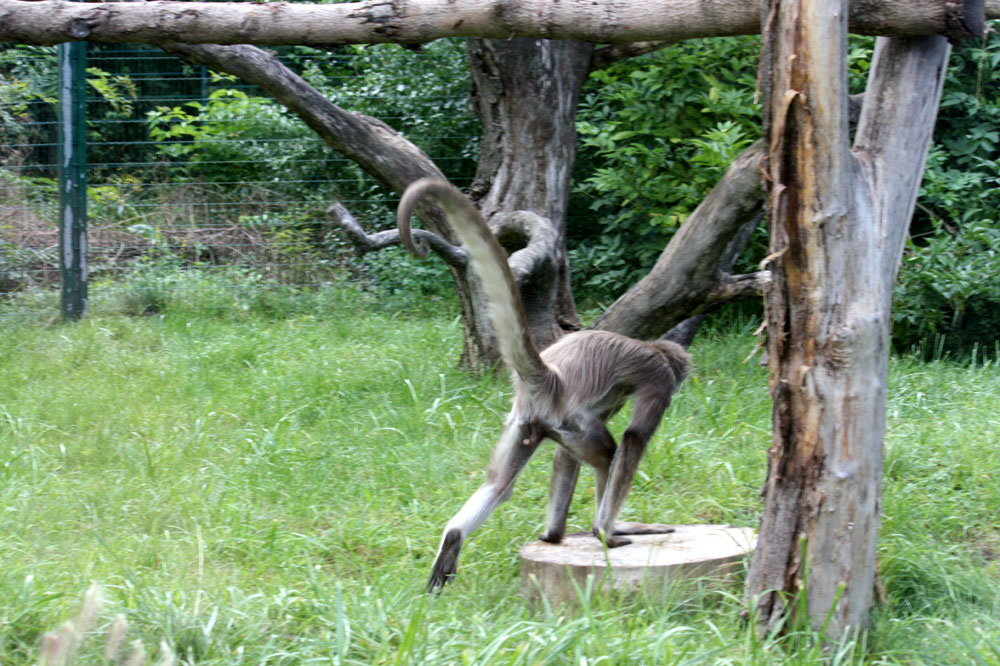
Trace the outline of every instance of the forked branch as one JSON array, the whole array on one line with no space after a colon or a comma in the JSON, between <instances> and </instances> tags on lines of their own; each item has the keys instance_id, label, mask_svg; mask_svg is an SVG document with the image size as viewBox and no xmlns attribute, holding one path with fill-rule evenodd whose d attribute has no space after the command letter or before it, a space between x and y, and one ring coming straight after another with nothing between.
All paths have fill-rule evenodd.
<instances>
[{"instance_id":1,"label":"forked branch","mask_svg":"<svg viewBox=\"0 0 1000 666\"><path fill-rule=\"evenodd\" d=\"M345 233L353 245L357 256L377 251L400 244L399 230L394 229L368 234L354 216L340 203L336 202L327 209L333 220ZM413 232L414 237L427 245L430 249L450 266L463 267L468 264L468 255L463 249L452 244L435 233L416 228Z\"/></svg>"}]
</instances>

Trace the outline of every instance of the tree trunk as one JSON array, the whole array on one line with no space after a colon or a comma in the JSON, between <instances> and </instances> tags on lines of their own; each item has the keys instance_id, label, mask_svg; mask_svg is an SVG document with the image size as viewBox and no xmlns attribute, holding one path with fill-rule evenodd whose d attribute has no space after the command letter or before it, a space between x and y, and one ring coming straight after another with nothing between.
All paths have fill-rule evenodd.
<instances>
[{"instance_id":1,"label":"tree trunk","mask_svg":"<svg viewBox=\"0 0 1000 666\"><path fill-rule=\"evenodd\" d=\"M557 234L549 269L520 284L522 297L536 344L545 347L579 322L571 290L569 266L565 250L566 224L570 182L577 141L575 119L578 101L588 71L593 45L581 42L525 39L495 40L469 39L468 52L473 84L473 105L482 122L483 131L478 170L469 193L488 220L503 211L531 211L549 220ZM509 252L518 247L507 246Z\"/></svg>"},{"instance_id":2,"label":"tree trunk","mask_svg":"<svg viewBox=\"0 0 1000 666\"><path fill-rule=\"evenodd\" d=\"M766 299L773 427L764 510L747 584L762 627L770 628L785 619L808 622L817 630L829 619L828 637L867 626L872 601L878 531L891 293L927 152L950 48L942 37L879 39L853 150L849 147L846 48L847 0L772 0L764 3L766 30L762 63L773 282ZM794 618L797 608L805 608L807 618ZM804 605L790 603L803 594Z\"/></svg>"},{"instance_id":3,"label":"tree trunk","mask_svg":"<svg viewBox=\"0 0 1000 666\"><path fill-rule=\"evenodd\" d=\"M0 0L0 41L18 41L46 45L69 41L162 43L167 42L276 45L328 45L350 43L419 43L447 37L575 39L599 43L621 43L653 40L674 42L690 38L759 33L760 19L757 3L740 0L667 0L636 2L626 1L562 0L558 2L511 2L507 0L403 0L324 4L171 2L97 3L70 3L59 0ZM964 4L976 4L970 0L926 0L902 3L895 0L858 0L852 3L851 30L856 33L886 35L944 34L954 38L981 33L982 25L971 22ZM990 0L991 19L1000 15L1000 2Z\"/></svg>"}]
</instances>

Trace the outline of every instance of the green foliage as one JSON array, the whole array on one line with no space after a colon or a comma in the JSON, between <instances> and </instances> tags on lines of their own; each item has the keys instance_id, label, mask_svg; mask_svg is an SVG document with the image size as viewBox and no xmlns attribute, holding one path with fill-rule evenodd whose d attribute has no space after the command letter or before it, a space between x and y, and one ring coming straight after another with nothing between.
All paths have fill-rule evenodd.
<instances>
[{"instance_id":1,"label":"green foliage","mask_svg":"<svg viewBox=\"0 0 1000 666\"><path fill-rule=\"evenodd\" d=\"M0 144L0 165L24 157L13 146L30 140L36 129L33 125L32 105L36 103L54 104L56 92L56 74L55 47L41 47L16 44L1 44L0 49Z\"/></svg>"},{"instance_id":2,"label":"green foliage","mask_svg":"<svg viewBox=\"0 0 1000 666\"><path fill-rule=\"evenodd\" d=\"M396 45L357 45L340 47L335 57L323 56L324 50L298 46L288 57L311 85L344 109L372 117L388 124L425 152L450 180L460 185L469 182L475 172L480 129L469 103L470 78L463 40L438 40L421 47L419 54ZM366 228L377 230L395 226L392 216L385 213L394 209L397 197L357 169L351 183L345 176L338 189L341 199ZM427 283L419 279L419 275L429 275L425 268L415 268L403 280L425 291L438 289L433 278ZM364 264L373 267L394 261L369 258ZM377 279L384 282L393 280L383 272Z\"/></svg>"},{"instance_id":3,"label":"green foliage","mask_svg":"<svg viewBox=\"0 0 1000 666\"><path fill-rule=\"evenodd\" d=\"M299 181L300 196L318 198L317 184L329 199L335 196L352 204L363 200L364 207L351 206L355 215L377 214L381 218L389 198L355 164L339 157L294 115L271 99L234 86L234 78L212 73L212 92L203 100L170 107L161 106L147 114L149 133L161 155L182 162L187 177L193 181L235 185L240 182ZM430 45L419 56L397 47L341 47L334 57L319 49L295 47L283 54L286 61L320 92L349 111L365 113L393 125L433 157L451 177L460 180L474 169L474 119L468 108L468 75L459 43L445 41Z\"/></svg>"},{"instance_id":4,"label":"green foliage","mask_svg":"<svg viewBox=\"0 0 1000 666\"><path fill-rule=\"evenodd\" d=\"M176 255L166 254L158 257L144 257L132 265L129 271L115 281L98 284L95 290L98 299L111 297L112 308L105 308L102 303L95 303L95 309L108 310L131 316L152 316L169 312L179 316L207 316L240 319L255 317L281 317L292 316L304 308L315 307L318 300L311 288L279 283L260 270L250 266L223 266L197 271L190 268L185 261Z\"/></svg>"},{"instance_id":5,"label":"green foliage","mask_svg":"<svg viewBox=\"0 0 1000 666\"><path fill-rule=\"evenodd\" d=\"M285 57L311 85L345 110L367 115L387 123L424 151L452 181L461 184L471 180L476 164L479 126L468 102L470 81L463 40L439 40L423 46L418 54L395 45L340 47L332 59L325 51L298 46ZM399 251L387 250L367 256L355 265L362 282L377 289L382 296L398 304L415 298L437 300L448 297L454 289L446 268L440 261L417 262L405 256ZM338 184L338 195L369 231L395 226L394 218L386 212L394 209L397 198L355 167L353 179L344 176ZM331 236L334 246L340 242Z\"/></svg>"},{"instance_id":6,"label":"green foliage","mask_svg":"<svg viewBox=\"0 0 1000 666\"><path fill-rule=\"evenodd\" d=\"M731 159L757 135L757 108L753 103L758 40L754 38L692 41L594 73L580 107L581 144L572 209L592 211L571 221L569 242L575 286L592 299L610 300L647 271L673 233L721 176ZM894 340L897 349L934 348L939 338L946 349L967 350L974 344L988 345L997 339L1000 306L995 285L1000 284L996 237L1000 204L1000 152L1000 36L993 31L980 43L958 45L951 60L936 131L896 293ZM863 92L875 40L853 36L848 50L851 92ZM744 264L761 253L765 233L756 235Z\"/></svg>"},{"instance_id":7,"label":"green foliage","mask_svg":"<svg viewBox=\"0 0 1000 666\"><path fill-rule=\"evenodd\" d=\"M185 177L195 182L227 184L236 192L253 184L274 181L311 181L313 186L326 180L328 161L333 159L329 149L295 116L269 98L253 96L242 90L224 87L212 91L205 102L195 101L172 107L162 106L146 114L150 137L158 142L157 149L163 156L177 160ZM217 83L231 82L231 77L214 77Z\"/></svg>"},{"instance_id":8,"label":"green foliage","mask_svg":"<svg viewBox=\"0 0 1000 666\"><path fill-rule=\"evenodd\" d=\"M91 223L101 226L117 224L122 226L135 224L144 219L144 213L140 212L143 201L142 182L133 174L122 172L110 177L107 183L87 185L87 216Z\"/></svg>"},{"instance_id":9,"label":"green foliage","mask_svg":"<svg viewBox=\"0 0 1000 666\"><path fill-rule=\"evenodd\" d=\"M463 40L439 40L421 47L419 54L396 45L345 47L342 57L332 61L314 58L308 60L302 74L314 86L344 108L376 118L388 124L424 151L450 180L460 185L470 182L475 172L481 130L469 102L470 78ZM381 295L398 303L415 298L437 300L450 297L453 284L446 267L436 259L424 262L414 260L400 251L389 250L366 256L358 265L365 282L376 287ZM394 216L386 213L395 209L396 196L380 187L373 187L369 180L360 182L347 205L370 231L395 226Z\"/></svg>"},{"instance_id":10,"label":"green foliage","mask_svg":"<svg viewBox=\"0 0 1000 666\"><path fill-rule=\"evenodd\" d=\"M267 97L256 96L253 90L236 88L231 78L212 74L215 87L206 100L155 109L146 116L150 134L160 154L174 161L192 183L224 185L228 197L256 196L246 191L254 187L272 191L259 194L260 199L293 198L327 204L332 198L341 200L368 228L377 230L393 223L386 211L394 207L396 198L353 163L337 155L314 135L298 118ZM369 47L361 46L339 47L332 52L305 47L283 49L283 60L323 94L348 111L366 114L390 124L425 151L456 182L468 181L474 171L478 129L468 103L469 77L461 41L442 40L425 46L418 55L396 46ZM452 288L441 265L416 264L391 253L367 258L357 266L363 277L390 295L412 288L419 295L440 295ZM343 244L335 234L321 238L314 220L312 228L295 222L273 232L278 254L303 260L324 246L343 256ZM253 216L242 216L238 223L259 222L271 227L281 215L268 212Z\"/></svg>"},{"instance_id":11,"label":"green foliage","mask_svg":"<svg viewBox=\"0 0 1000 666\"><path fill-rule=\"evenodd\" d=\"M942 224L929 236L908 244L901 269L895 295L893 338L898 349L904 349L921 342L935 342L934 347L951 351L971 349L975 345L990 348L1000 329L1000 226L994 221L973 220L964 224L959 232L948 231ZM923 344L929 351L933 345Z\"/></svg>"},{"instance_id":12,"label":"green foliage","mask_svg":"<svg viewBox=\"0 0 1000 666\"><path fill-rule=\"evenodd\" d=\"M367 46L363 45L346 46L337 59L310 57L303 60L302 76L335 103L350 111L368 115L387 123L424 151L451 180L461 183L471 178L475 169L480 131L478 120L471 110L469 100L470 78L463 39L436 40L423 46L418 54L396 45ZM296 54L311 56L324 53L318 49L298 48Z\"/></svg>"},{"instance_id":13,"label":"green foliage","mask_svg":"<svg viewBox=\"0 0 1000 666\"><path fill-rule=\"evenodd\" d=\"M686 219L722 175L734 157L759 135L759 108L753 101L759 38L726 38L687 42L594 72L581 99L579 118L580 145L573 208L592 210L587 220L574 220L571 229L571 256L576 286L599 298L612 298L648 270L672 234Z\"/></svg>"},{"instance_id":14,"label":"green foliage","mask_svg":"<svg viewBox=\"0 0 1000 666\"><path fill-rule=\"evenodd\" d=\"M981 43L957 45L950 62L936 130L911 231L913 236L906 249L895 296L893 341L900 350L916 346L968 351L973 345L992 345L1000 328L1000 260L1000 147L1000 35L992 31Z\"/></svg>"},{"instance_id":15,"label":"green foliage","mask_svg":"<svg viewBox=\"0 0 1000 666\"><path fill-rule=\"evenodd\" d=\"M86 71L87 75L87 83L95 90L102 100L108 104L108 109L101 120L127 119L132 116L135 102L138 98L139 92L137 85L128 75L113 75L97 67L88 67ZM101 140L100 132L95 132L97 141Z\"/></svg>"},{"instance_id":16,"label":"green foliage","mask_svg":"<svg viewBox=\"0 0 1000 666\"><path fill-rule=\"evenodd\" d=\"M361 272L367 283L384 298L400 303L406 303L413 298L430 298L435 300L448 299L454 294L454 283L445 264L435 258L424 261L416 259L408 255L400 248L393 248L366 255L360 265Z\"/></svg>"}]
</instances>

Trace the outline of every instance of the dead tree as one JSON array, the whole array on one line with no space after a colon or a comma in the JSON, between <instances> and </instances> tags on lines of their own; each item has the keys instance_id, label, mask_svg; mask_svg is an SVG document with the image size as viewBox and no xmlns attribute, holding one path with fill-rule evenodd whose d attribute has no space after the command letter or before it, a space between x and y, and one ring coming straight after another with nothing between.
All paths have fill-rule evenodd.
<instances>
[{"instance_id":1,"label":"dead tree","mask_svg":"<svg viewBox=\"0 0 1000 666\"><path fill-rule=\"evenodd\" d=\"M803 594L809 621L818 630L830 613L829 630L834 637L867 625L873 596L877 534L879 523L890 313L892 290L930 141L950 47L944 37L879 38L853 146L848 123L847 0L768 0L763 7L765 35L761 67L768 160L766 167L772 284L766 297L767 343L773 403L773 426L763 517L746 587L763 627L772 627L794 609L791 598ZM966 4L973 30L978 29L975 8Z\"/></svg>"}]
</instances>

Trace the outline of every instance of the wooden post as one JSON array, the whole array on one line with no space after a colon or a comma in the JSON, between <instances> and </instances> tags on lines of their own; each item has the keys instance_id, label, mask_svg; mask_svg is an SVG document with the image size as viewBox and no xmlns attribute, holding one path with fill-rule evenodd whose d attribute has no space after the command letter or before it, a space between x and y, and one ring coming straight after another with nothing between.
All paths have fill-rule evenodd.
<instances>
[{"instance_id":1,"label":"wooden post","mask_svg":"<svg viewBox=\"0 0 1000 666\"><path fill-rule=\"evenodd\" d=\"M846 47L848 2L844 0L771 0L763 4L764 43L761 72L768 157L765 167L768 188L767 213L771 229L772 284L765 303L774 423L763 514L746 587L762 626L768 629L803 607L813 628L826 627L831 638L867 626L873 595L880 507L890 311L892 289L930 141L949 49L944 37L879 38L853 149L850 143L847 113Z\"/></svg>"}]
</instances>

